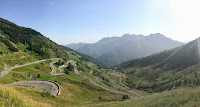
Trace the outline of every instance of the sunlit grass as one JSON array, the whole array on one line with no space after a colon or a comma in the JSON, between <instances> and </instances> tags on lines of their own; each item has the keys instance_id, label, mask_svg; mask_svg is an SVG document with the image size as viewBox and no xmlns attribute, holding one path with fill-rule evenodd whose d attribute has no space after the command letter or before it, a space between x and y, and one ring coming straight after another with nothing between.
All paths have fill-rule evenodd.
<instances>
[{"instance_id":1,"label":"sunlit grass","mask_svg":"<svg viewBox=\"0 0 200 107\"><path fill-rule=\"evenodd\" d=\"M36 80L44 80L53 81L59 84L61 88L61 93L58 97L52 98L43 98L41 95L42 92L38 90L34 91L29 87L21 86L19 86L23 88L13 88L23 93L32 98L28 98L31 99L35 101L38 101L38 103L48 103L50 107L51 106L56 107L56 106L61 107L69 106L86 105L91 104L94 102L110 101L121 100L122 96L121 94L118 94L107 91L104 90L99 87L97 87L91 83L90 84L89 80L83 77L78 75L71 71L69 74L65 74L61 76L54 76L50 74L51 70L50 68L49 70L49 64L53 61L47 61L39 63L30 65L11 70L5 77L0 78L0 83L3 84L11 83L17 81L31 80L30 79L30 78L25 76L30 75L36 75L40 74L40 78L36 78ZM23 101L22 104L24 104Z\"/></svg>"}]
</instances>

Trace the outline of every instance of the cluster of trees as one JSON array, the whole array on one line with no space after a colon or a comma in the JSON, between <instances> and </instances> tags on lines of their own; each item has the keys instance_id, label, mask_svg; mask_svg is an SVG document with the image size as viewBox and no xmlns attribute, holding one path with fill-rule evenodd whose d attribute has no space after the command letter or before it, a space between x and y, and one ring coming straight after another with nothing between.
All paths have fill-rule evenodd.
<instances>
[{"instance_id":1,"label":"cluster of trees","mask_svg":"<svg viewBox=\"0 0 200 107\"><path fill-rule=\"evenodd\" d=\"M4 35L8 40L16 44L17 44L21 43L26 45L28 47L23 51L26 51L26 49L36 53L40 55L37 56L40 56L42 58L50 58L51 56L58 57L68 57L68 56L65 50L61 47L52 41L42 35L38 32L30 28L27 28L18 26L15 24L4 19L0 18L0 34ZM18 50L14 47L7 41L3 39L3 42L8 46L10 50L15 52L18 51ZM2 41L2 38L0 38L1 39Z\"/></svg>"},{"instance_id":2,"label":"cluster of trees","mask_svg":"<svg viewBox=\"0 0 200 107\"><path fill-rule=\"evenodd\" d=\"M37 53L44 58L49 58L50 56L46 48L47 47L47 43L45 43L44 38L40 33L30 28L26 28L15 25L15 24L8 21L0 18L0 29L2 34L6 36L9 40L16 44L21 43L26 44L28 45L27 49L33 51ZM3 42L8 46L10 50L15 52L18 51L18 50L11 45L8 41L4 40Z\"/></svg>"},{"instance_id":3,"label":"cluster of trees","mask_svg":"<svg viewBox=\"0 0 200 107\"><path fill-rule=\"evenodd\" d=\"M66 61L65 60L61 61L59 58L59 61L55 63L55 64L59 66L63 65Z\"/></svg>"},{"instance_id":4,"label":"cluster of trees","mask_svg":"<svg viewBox=\"0 0 200 107\"><path fill-rule=\"evenodd\" d=\"M136 85L133 81L128 78L126 78L125 82L127 83L130 88L135 88Z\"/></svg>"},{"instance_id":5,"label":"cluster of trees","mask_svg":"<svg viewBox=\"0 0 200 107\"><path fill-rule=\"evenodd\" d=\"M8 48L10 51L14 52L18 52L18 49L13 46L10 42L10 41L5 38L4 39L1 35L0 37L0 41L4 43Z\"/></svg>"},{"instance_id":6,"label":"cluster of trees","mask_svg":"<svg viewBox=\"0 0 200 107\"><path fill-rule=\"evenodd\" d=\"M89 67L84 65L80 62L77 63L77 68L79 71L83 71L84 72L88 70L90 70L90 68Z\"/></svg>"},{"instance_id":7,"label":"cluster of trees","mask_svg":"<svg viewBox=\"0 0 200 107\"><path fill-rule=\"evenodd\" d=\"M25 41L32 37L33 36L37 35L41 35L40 33L36 31L31 29L32 28L26 28L18 26L15 24L8 21L4 19L0 18L0 24L1 22L0 27L0 28L6 36L8 36L11 41L17 44L18 42L26 44L25 43Z\"/></svg>"},{"instance_id":8,"label":"cluster of trees","mask_svg":"<svg viewBox=\"0 0 200 107\"><path fill-rule=\"evenodd\" d=\"M70 71L74 71L74 67L70 62L68 65L64 70L65 73L68 74L69 74Z\"/></svg>"}]
</instances>

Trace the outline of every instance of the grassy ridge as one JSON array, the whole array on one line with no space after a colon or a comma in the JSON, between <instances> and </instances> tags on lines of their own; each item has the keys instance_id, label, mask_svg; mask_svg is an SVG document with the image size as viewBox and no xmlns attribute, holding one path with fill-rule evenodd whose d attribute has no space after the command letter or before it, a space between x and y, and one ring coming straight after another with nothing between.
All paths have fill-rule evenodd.
<instances>
[{"instance_id":1,"label":"grassy ridge","mask_svg":"<svg viewBox=\"0 0 200 107\"><path fill-rule=\"evenodd\" d=\"M91 107L93 106L102 107L106 106L113 107L199 107L200 105L200 92L199 88L180 88L182 89L171 90L173 91L168 91L151 95L147 96L144 98L136 98L120 102L118 101L116 102L102 103L91 105Z\"/></svg>"},{"instance_id":2,"label":"grassy ridge","mask_svg":"<svg viewBox=\"0 0 200 107\"><path fill-rule=\"evenodd\" d=\"M143 90L149 92L161 92L167 90L175 89L179 87L198 87L200 84L200 79L199 60L199 56L198 39L197 39L193 41L180 47L158 53L147 57L141 58L138 59L125 62L115 67L115 69L119 72L126 73L126 79L124 79L125 83L125 84L134 89L137 88L135 89Z\"/></svg>"},{"instance_id":3,"label":"grassy ridge","mask_svg":"<svg viewBox=\"0 0 200 107\"><path fill-rule=\"evenodd\" d=\"M20 52L14 52L16 53L12 53L5 55L0 56L0 72L1 72L7 68L14 67L12 66L19 65L27 63L33 62L37 60L39 60L36 56L32 55L28 54L30 53Z\"/></svg>"}]
</instances>

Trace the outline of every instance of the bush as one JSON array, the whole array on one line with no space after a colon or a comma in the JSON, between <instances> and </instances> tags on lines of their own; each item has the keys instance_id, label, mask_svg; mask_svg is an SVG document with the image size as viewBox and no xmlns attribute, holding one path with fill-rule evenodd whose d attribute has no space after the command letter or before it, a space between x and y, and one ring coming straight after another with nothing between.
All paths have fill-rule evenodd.
<instances>
[{"instance_id":1,"label":"bush","mask_svg":"<svg viewBox=\"0 0 200 107\"><path fill-rule=\"evenodd\" d=\"M44 97L54 98L56 96L54 96L47 92L43 92L42 91L41 96Z\"/></svg>"},{"instance_id":2,"label":"bush","mask_svg":"<svg viewBox=\"0 0 200 107\"><path fill-rule=\"evenodd\" d=\"M40 78L40 74L39 75L38 73L37 78Z\"/></svg>"},{"instance_id":3,"label":"bush","mask_svg":"<svg viewBox=\"0 0 200 107\"><path fill-rule=\"evenodd\" d=\"M69 74L69 71L66 67L64 70L64 73Z\"/></svg>"},{"instance_id":4,"label":"bush","mask_svg":"<svg viewBox=\"0 0 200 107\"><path fill-rule=\"evenodd\" d=\"M66 67L69 71L73 71L74 70L74 66L70 63L69 62L68 67Z\"/></svg>"},{"instance_id":5,"label":"bush","mask_svg":"<svg viewBox=\"0 0 200 107\"><path fill-rule=\"evenodd\" d=\"M54 64L56 64L56 65L60 66L64 64L66 62L64 61L61 62L60 60Z\"/></svg>"},{"instance_id":6,"label":"bush","mask_svg":"<svg viewBox=\"0 0 200 107\"><path fill-rule=\"evenodd\" d=\"M33 67L36 69L40 69L40 67L38 66Z\"/></svg>"},{"instance_id":7,"label":"bush","mask_svg":"<svg viewBox=\"0 0 200 107\"><path fill-rule=\"evenodd\" d=\"M127 95L123 95L122 99L128 99L130 97Z\"/></svg>"}]
</instances>

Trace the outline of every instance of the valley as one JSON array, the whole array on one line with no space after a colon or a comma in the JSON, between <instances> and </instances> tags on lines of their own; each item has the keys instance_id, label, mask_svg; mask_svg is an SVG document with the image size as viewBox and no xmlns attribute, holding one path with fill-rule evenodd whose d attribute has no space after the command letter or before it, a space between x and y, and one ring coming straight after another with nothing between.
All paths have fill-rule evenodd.
<instances>
[{"instance_id":1,"label":"valley","mask_svg":"<svg viewBox=\"0 0 200 107\"><path fill-rule=\"evenodd\" d=\"M4 19L0 19L0 94L1 98L0 103L1 106L40 107L64 107L81 106L94 107L92 106L103 107L107 106L114 107L122 106L129 107L148 107L171 106L198 106L199 104L200 93L199 88L200 81L199 80L199 38L186 44L148 56L130 60L109 68L98 60L69 48L59 45L32 29L18 26Z\"/></svg>"}]
</instances>

